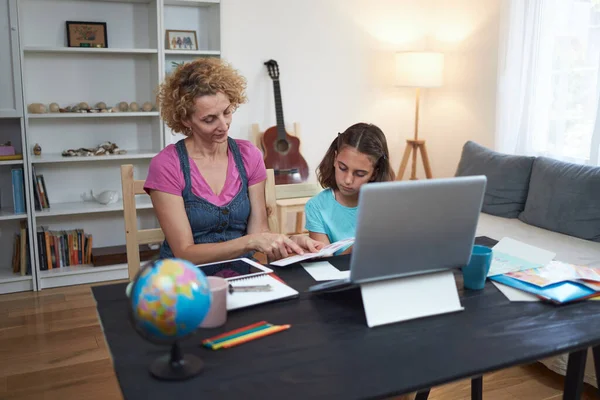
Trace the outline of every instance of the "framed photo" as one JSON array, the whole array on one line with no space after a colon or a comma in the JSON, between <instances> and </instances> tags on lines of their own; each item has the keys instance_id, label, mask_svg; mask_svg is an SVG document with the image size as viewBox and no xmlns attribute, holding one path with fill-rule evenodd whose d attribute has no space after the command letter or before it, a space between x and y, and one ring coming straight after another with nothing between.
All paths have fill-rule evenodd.
<instances>
[{"instance_id":1,"label":"framed photo","mask_svg":"<svg viewBox=\"0 0 600 400\"><path fill-rule=\"evenodd\" d=\"M166 30L166 37L165 41L167 49L174 50L198 50L198 44L197 40L196 31L188 30Z\"/></svg>"},{"instance_id":2,"label":"framed photo","mask_svg":"<svg viewBox=\"0 0 600 400\"><path fill-rule=\"evenodd\" d=\"M67 35L67 41L68 47L90 47L107 48L108 46L107 33L107 26L105 22L94 22L72 21L66 21Z\"/></svg>"}]
</instances>

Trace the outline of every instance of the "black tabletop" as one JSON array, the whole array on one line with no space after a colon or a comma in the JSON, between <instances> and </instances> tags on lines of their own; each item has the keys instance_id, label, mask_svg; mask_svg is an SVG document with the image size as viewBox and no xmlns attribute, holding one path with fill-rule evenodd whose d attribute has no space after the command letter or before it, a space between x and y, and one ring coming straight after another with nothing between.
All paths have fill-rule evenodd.
<instances>
[{"instance_id":1,"label":"black tabletop","mask_svg":"<svg viewBox=\"0 0 600 400\"><path fill-rule=\"evenodd\" d=\"M315 282L300 265L276 269L276 273L302 294L297 298L230 312L226 325L220 328L200 331L198 335L182 342L183 351L200 357L205 362L205 370L198 377L182 382L166 382L153 379L148 372L148 365L159 356L168 353L169 348L148 343L136 334L128 321L125 284L93 287L101 322L113 359L115 370L125 399L152 399L200 397L207 398L286 398L325 398L329 399L380 398L418 390L571 351L600 344L600 302L590 301L559 306L540 302L510 302L489 281L483 291L463 290L460 272L455 273L464 311L371 328L367 328L360 292L356 289L335 293L311 294L305 290ZM227 350L212 351L200 346L200 341L204 338L262 320L276 324L292 324L289 330ZM341 270L348 270L349 256L333 257L329 261ZM477 243L491 245L496 242L479 237ZM408 308L411 304L398 304Z\"/></svg>"}]
</instances>

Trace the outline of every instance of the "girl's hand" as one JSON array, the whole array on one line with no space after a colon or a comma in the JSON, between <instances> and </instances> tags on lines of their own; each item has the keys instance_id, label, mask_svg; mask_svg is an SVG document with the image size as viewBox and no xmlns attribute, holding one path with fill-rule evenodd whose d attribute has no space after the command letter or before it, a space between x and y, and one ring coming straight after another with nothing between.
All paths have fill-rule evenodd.
<instances>
[{"instance_id":1,"label":"girl's hand","mask_svg":"<svg viewBox=\"0 0 600 400\"><path fill-rule=\"evenodd\" d=\"M253 250L263 253L267 256L268 260L273 261L293 255L295 253L300 254L304 254L304 250L296 243L285 235L267 232L263 232L249 235L248 247Z\"/></svg>"},{"instance_id":2,"label":"girl's hand","mask_svg":"<svg viewBox=\"0 0 600 400\"><path fill-rule=\"evenodd\" d=\"M315 253L321 250L326 244L320 241L312 239L307 235L295 235L290 238L304 250L311 253Z\"/></svg>"}]
</instances>

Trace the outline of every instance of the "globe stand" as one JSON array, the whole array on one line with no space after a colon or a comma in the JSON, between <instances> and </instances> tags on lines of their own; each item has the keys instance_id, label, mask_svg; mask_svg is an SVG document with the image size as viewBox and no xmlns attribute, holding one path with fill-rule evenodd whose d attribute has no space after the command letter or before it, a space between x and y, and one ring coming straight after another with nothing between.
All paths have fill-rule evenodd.
<instances>
[{"instance_id":1,"label":"globe stand","mask_svg":"<svg viewBox=\"0 0 600 400\"><path fill-rule=\"evenodd\" d=\"M199 374L203 370L204 365L200 358L190 354L184 355L182 353L178 342L174 342L171 348L170 355L165 355L158 358L150 365L149 370L154 377L165 380L183 380L191 378Z\"/></svg>"}]
</instances>

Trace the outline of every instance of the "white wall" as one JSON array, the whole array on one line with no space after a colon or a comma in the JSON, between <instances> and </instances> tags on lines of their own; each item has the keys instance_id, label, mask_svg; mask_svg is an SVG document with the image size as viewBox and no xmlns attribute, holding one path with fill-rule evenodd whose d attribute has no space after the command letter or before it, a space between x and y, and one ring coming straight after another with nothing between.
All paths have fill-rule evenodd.
<instances>
[{"instance_id":1,"label":"white wall","mask_svg":"<svg viewBox=\"0 0 600 400\"><path fill-rule=\"evenodd\" d=\"M427 140L434 177L453 176L462 146L469 138L491 147L493 141L499 9L500 0L411 0L222 0L222 55L248 78L248 103L237 111L231 131L233 137L250 139L250 125L258 122L263 130L275 124L272 82L262 62L271 58L278 61L280 68L284 115L288 126L296 121L301 123L305 157L308 161L313 179L315 169L335 135L355 122L364 121L378 124L386 134L392 155L391 159L394 169L398 168L406 139L412 137L414 124L414 90L393 87L394 50L443 50L446 54L445 87L422 91L420 136Z\"/></svg>"}]
</instances>

